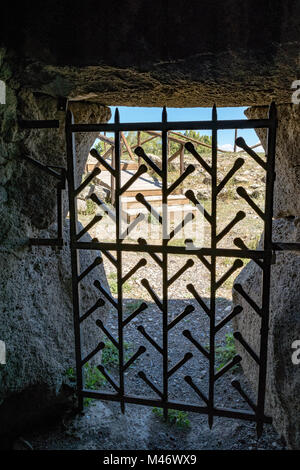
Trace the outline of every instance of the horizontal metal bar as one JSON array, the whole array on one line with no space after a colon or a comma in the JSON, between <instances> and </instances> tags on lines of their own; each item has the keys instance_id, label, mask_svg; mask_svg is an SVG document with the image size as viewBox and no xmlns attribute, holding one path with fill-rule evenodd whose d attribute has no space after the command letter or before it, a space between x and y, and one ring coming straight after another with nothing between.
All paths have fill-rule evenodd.
<instances>
[{"instance_id":1,"label":"horizontal metal bar","mask_svg":"<svg viewBox=\"0 0 300 470\"><path fill-rule=\"evenodd\" d=\"M300 251L300 243L281 243L273 242L272 244L273 250L288 251Z\"/></svg>"},{"instance_id":2,"label":"horizontal metal bar","mask_svg":"<svg viewBox=\"0 0 300 470\"><path fill-rule=\"evenodd\" d=\"M59 247L63 247L64 242L63 239L50 239L34 238L30 238L29 240L29 244L32 246L50 246L54 247L55 246Z\"/></svg>"},{"instance_id":3,"label":"horizontal metal bar","mask_svg":"<svg viewBox=\"0 0 300 470\"><path fill-rule=\"evenodd\" d=\"M267 119L254 119L252 120L229 120L207 121L202 121L154 122L132 123L117 123L105 124L101 123L95 124L72 124L70 127L71 132L112 132L135 131L160 131L185 130L191 130L236 129L270 128L274 127L274 121Z\"/></svg>"},{"instance_id":4,"label":"horizontal metal bar","mask_svg":"<svg viewBox=\"0 0 300 470\"><path fill-rule=\"evenodd\" d=\"M50 167L36 160L25 154L20 157L21 158L27 161L41 170L54 177L61 181L62 181L64 177L61 173L54 170ZM64 170L63 168L59 168L60 170Z\"/></svg>"},{"instance_id":5,"label":"horizontal metal bar","mask_svg":"<svg viewBox=\"0 0 300 470\"><path fill-rule=\"evenodd\" d=\"M73 246L77 249L98 250L107 250L116 251L119 249L123 251L132 252L162 253L166 252L171 254L194 255L198 256L200 254L204 256L211 256L213 255L221 257L245 258L250 259L265 259L268 255L267 250L244 250L232 249L218 248L214 250L209 247L207 248L192 249L190 250L183 246L182 247L169 245L165 246L161 245L145 245L133 244L106 242L75 242Z\"/></svg>"},{"instance_id":6,"label":"horizontal metal bar","mask_svg":"<svg viewBox=\"0 0 300 470\"><path fill-rule=\"evenodd\" d=\"M214 408L210 410L205 406L200 406L196 404L188 404L181 402L177 402L171 400L167 401L164 401L164 406L170 409L200 413L205 414L212 412L214 416L238 419L243 419L247 421L256 421L256 415L248 410L242 410L226 408ZM149 398L144 398L140 396L132 395L125 395L121 397L120 395L99 391L80 390L78 392L80 396L91 398L118 402L123 401L126 403L156 407L162 407L162 401ZM263 417L264 422L270 424L272 423L272 418L268 416Z\"/></svg>"},{"instance_id":7,"label":"horizontal metal bar","mask_svg":"<svg viewBox=\"0 0 300 470\"><path fill-rule=\"evenodd\" d=\"M59 128L59 120L19 120L18 125L23 129L34 129Z\"/></svg>"}]
</instances>

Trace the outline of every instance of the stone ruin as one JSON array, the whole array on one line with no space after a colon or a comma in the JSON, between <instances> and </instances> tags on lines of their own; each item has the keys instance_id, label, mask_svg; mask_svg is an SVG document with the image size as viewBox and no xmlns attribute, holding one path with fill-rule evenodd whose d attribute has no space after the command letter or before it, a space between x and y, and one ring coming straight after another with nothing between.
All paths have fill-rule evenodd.
<instances>
[{"instance_id":1,"label":"stone ruin","mask_svg":"<svg viewBox=\"0 0 300 470\"><path fill-rule=\"evenodd\" d=\"M296 0L265 2L228 0L207 2L191 1L160 2L156 9L147 1L128 0L125 8L119 8L118 2L85 2L80 8L73 6L71 15L67 2L42 2L36 10L33 2L26 6L26 11L10 2L0 11L5 22L1 31L0 78L6 85L6 105L0 105L1 126L0 143L0 208L1 214L0 237L1 292L0 297L0 339L5 340L10 367L0 369L0 434L18 433L21 429L47 413L59 409L72 394L64 384L64 372L74 357L70 268L66 246L61 252L47 248L29 249L27 240L33 236L51 236L54 230L56 200L48 180L19 157L26 153L47 164L66 164L63 124L57 135L46 130L24 131L18 127L18 119L53 119L58 117L57 105L59 97L67 97L77 122L107 122L110 116L108 105L185 107L196 106L250 106L246 113L248 118L266 117L268 104L274 99L278 107L279 124L277 146L273 241L299 242L300 199L299 194L300 166L300 107L291 102L292 84L299 74L300 3ZM289 448L300 448L300 368L291 363L291 343L300 338L300 261L298 252L278 253L272 271L272 285L267 410L273 416L275 429L286 441ZM234 322L255 351L258 346L259 327L245 302L234 292L234 301L243 305L245 313ZM258 303L260 294L260 274L254 263L250 262L239 275L238 281ZM78 134L76 138L78 161L78 180L80 180L90 146L96 136ZM254 385L257 380L256 370L245 355L243 363L245 374ZM94 346L92 318L84 333L84 347ZM95 294L87 289L89 278L82 287L84 301L87 305L96 300ZM105 273L100 265L97 276L105 282ZM86 267L90 262L86 253L82 261ZM264 132L258 135L264 145Z\"/></svg>"}]
</instances>

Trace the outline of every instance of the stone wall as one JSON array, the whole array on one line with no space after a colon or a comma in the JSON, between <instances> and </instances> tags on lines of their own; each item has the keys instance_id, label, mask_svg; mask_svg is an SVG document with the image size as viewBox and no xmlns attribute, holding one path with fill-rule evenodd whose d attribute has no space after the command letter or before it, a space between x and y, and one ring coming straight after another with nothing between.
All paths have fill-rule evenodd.
<instances>
[{"instance_id":1,"label":"stone wall","mask_svg":"<svg viewBox=\"0 0 300 470\"><path fill-rule=\"evenodd\" d=\"M300 449L300 423L299 419L300 409L300 366L294 365L291 360L292 352L292 343L300 338L300 257L299 252L278 252L276 256L276 263L272 267L270 326L267 389L267 412L273 417L274 425L279 434L283 436L290 448ZM300 110L298 105L278 105L278 114L279 124L277 138L275 195L274 207L273 242L300 242L300 194L299 189L300 145ZM260 327L260 320L257 315L237 292L233 290L234 303L243 305L243 311L234 321L234 327L241 332L246 340L258 355L259 351ZM261 289L262 275L261 270L252 260L245 267L234 282L242 284L244 289L257 304L261 306ZM243 357L242 366L253 387L257 391L258 373L258 367L241 346L237 342L237 350ZM266 106L247 109L246 114L248 118L261 118L266 116L267 110ZM265 147L266 132L258 130L258 135Z\"/></svg>"},{"instance_id":2,"label":"stone wall","mask_svg":"<svg viewBox=\"0 0 300 470\"><path fill-rule=\"evenodd\" d=\"M43 174L21 158L24 153L46 164L66 166L66 158L63 119L59 130L40 130L22 131L17 124L18 119L52 119L64 117L57 114L57 99L34 93L22 87L11 78L7 64L7 104L0 107L1 119L0 154L0 269L2 274L0 280L0 339L6 343L7 355L7 365L0 365L0 434L14 434L30 423L65 403L70 390L64 386L67 368L74 367L74 346L70 255L68 241L68 222L65 222L64 233L65 245L61 251L45 247L28 249L28 237L55 237L56 201L55 181ZM82 103L72 103L70 106L77 122L106 122L110 116L110 110L98 104ZM92 306L99 297L92 284L94 279L99 279L108 288L104 269L101 264L89 274L80 284L82 299L82 313ZM82 326L82 338L83 356L91 351L100 341L99 330L95 325L95 319L103 317L108 307L98 309ZM79 183L90 148L97 134L78 134L76 138L78 179ZM84 252L80 254L82 270L89 266L96 256L95 252Z\"/></svg>"}]
</instances>

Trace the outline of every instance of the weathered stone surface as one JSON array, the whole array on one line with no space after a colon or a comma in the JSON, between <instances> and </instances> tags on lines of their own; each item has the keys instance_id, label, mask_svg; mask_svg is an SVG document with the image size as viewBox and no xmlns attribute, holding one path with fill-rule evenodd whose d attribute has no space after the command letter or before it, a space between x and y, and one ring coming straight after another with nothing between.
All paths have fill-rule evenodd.
<instances>
[{"instance_id":1,"label":"weathered stone surface","mask_svg":"<svg viewBox=\"0 0 300 470\"><path fill-rule=\"evenodd\" d=\"M284 104L286 105L278 105L278 126L276 144L276 177L274 189L274 217L300 216L300 154L299 150L300 146L300 105ZM259 119L267 116L268 111L267 107L251 107L244 112L249 119ZM264 147L266 148L266 130L257 130L257 133Z\"/></svg>"},{"instance_id":2,"label":"weathered stone surface","mask_svg":"<svg viewBox=\"0 0 300 470\"><path fill-rule=\"evenodd\" d=\"M45 2L36 7L34 1L23 10L19 2L16 8L13 1L3 4L2 17L6 19L1 29L3 42L13 56L14 74L22 84L32 90L53 96L66 96L78 100L88 100L110 105L163 106L210 106L215 102L220 106L266 104L275 98L277 102L290 102L291 84L297 77L299 46L299 0L264 2L248 0L242 3L238 0L187 1L156 2L155 7L147 0L128 0L120 6L119 2L87 1L77 6L56 0L49 3Z\"/></svg>"},{"instance_id":3,"label":"weathered stone surface","mask_svg":"<svg viewBox=\"0 0 300 470\"><path fill-rule=\"evenodd\" d=\"M57 119L57 99L47 96L36 95L16 84L9 82L6 106L0 106L1 122L0 151L0 195L2 202L0 206L1 225L0 230L0 308L1 314L0 337L7 345L7 365L2 365L0 371L0 435L14 433L41 418L46 412L56 413L66 402L68 393L72 397L70 390L63 385L66 368L74 365L74 344L71 291L71 272L69 247L65 246L62 251L54 251L49 248L35 248L28 252L28 237L56 237L53 222L56 218L56 197L55 182L19 158L24 153L46 164L66 166L66 158L63 120L59 130L43 130L21 131L17 125L17 119ZM70 106L77 122L87 122L91 119L95 122L109 119L110 113L109 109L98 104L75 103ZM81 283L82 303L82 313L92 306L99 297L91 282L97 277L108 289L103 266L99 266ZM96 311L82 326L83 357L99 343L99 330L93 322L107 311L107 306ZM80 135L76 137L77 151L77 184L81 182L82 173L91 146L97 134ZM90 265L97 253L84 251L80 255L83 270ZM68 241L68 229L66 224L64 238ZM65 214L67 209L65 193Z\"/></svg>"},{"instance_id":4,"label":"weathered stone surface","mask_svg":"<svg viewBox=\"0 0 300 470\"><path fill-rule=\"evenodd\" d=\"M75 354L72 303L72 285L69 247L65 245L62 251L56 252L48 248L34 248L30 251L26 249L6 253L0 250L0 262L2 274L0 280L0 309L1 313L0 338L6 343L7 364L0 367L0 434L9 433L26 425L27 421L53 407L56 402L63 402L63 383L67 381L65 374L67 369L75 366ZM94 304L99 297L99 293L92 284L95 279L100 279L104 287L108 288L103 267L100 265L87 275L80 284L81 300L81 314ZM82 357L86 356L99 343L100 333L95 324L95 319L104 317L107 305L96 310L82 325ZM80 260L83 270L87 268L99 253L81 252ZM40 233L44 237L56 237L53 229ZM66 222L64 237L68 240L68 226ZM20 410L20 414L15 411L16 403ZM89 235L85 235L85 242L90 240ZM94 359L100 362L99 354Z\"/></svg>"},{"instance_id":5,"label":"weathered stone surface","mask_svg":"<svg viewBox=\"0 0 300 470\"><path fill-rule=\"evenodd\" d=\"M300 449L300 423L299 419L300 409L300 366L292 364L292 343L300 338L300 256L294 253L277 253L276 264L272 266L270 328L267 385L267 412L273 417L274 425L279 434L284 437L289 447L295 449ZM243 306L243 312L234 319L234 327L243 334L245 339L257 354L259 354L260 328L260 318L239 294L233 289L233 302ZM235 282L241 284L244 289L257 304L261 306L261 297L262 275L261 269L251 260L241 272ZM300 242L299 224L298 219L294 221L280 219L274 221L274 241L295 242ZM258 380L258 366L237 341L236 343L238 352L243 358L242 365L246 375L256 391Z\"/></svg>"}]
</instances>

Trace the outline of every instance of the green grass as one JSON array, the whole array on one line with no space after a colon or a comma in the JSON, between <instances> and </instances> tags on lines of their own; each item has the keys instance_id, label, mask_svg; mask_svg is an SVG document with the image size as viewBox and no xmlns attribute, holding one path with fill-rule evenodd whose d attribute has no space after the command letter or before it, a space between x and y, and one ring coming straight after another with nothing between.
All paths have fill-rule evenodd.
<instances>
[{"instance_id":1,"label":"green grass","mask_svg":"<svg viewBox=\"0 0 300 470\"><path fill-rule=\"evenodd\" d=\"M125 313L129 315L133 313L133 312L139 308L142 302L140 301L133 301L125 305Z\"/></svg>"},{"instance_id":2,"label":"green grass","mask_svg":"<svg viewBox=\"0 0 300 470\"><path fill-rule=\"evenodd\" d=\"M81 213L84 215L91 215L95 214L97 207L96 203L89 199L87 199L86 202L86 210Z\"/></svg>"},{"instance_id":3,"label":"green grass","mask_svg":"<svg viewBox=\"0 0 300 470\"><path fill-rule=\"evenodd\" d=\"M89 390L94 390L101 389L107 381L106 380L96 366L93 366L88 363L83 366L85 388ZM71 382L76 382L76 377L75 372L73 368L68 368L65 374ZM88 398L84 398L84 406L88 406L90 404L94 402L94 399Z\"/></svg>"},{"instance_id":4,"label":"green grass","mask_svg":"<svg viewBox=\"0 0 300 470\"><path fill-rule=\"evenodd\" d=\"M215 352L216 354L217 370L219 370L230 361L233 359L236 354L236 350L235 345L234 338L232 333L229 333L225 335L225 345L216 347ZM238 368L238 364L231 369L231 370L235 370Z\"/></svg>"},{"instance_id":5,"label":"green grass","mask_svg":"<svg viewBox=\"0 0 300 470\"><path fill-rule=\"evenodd\" d=\"M190 426L190 421L186 412L175 410L170 409L168 412L168 416L167 423L170 425L174 425L180 428L189 428ZM160 419L164 419L163 412L162 408L153 407L152 412Z\"/></svg>"},{"instance_id":6,"label":"green grass","mask_svg":"<svg viewBox=\"0 0 300 470\"><path fill-rule=\"evenodd\" d=\"M119 356L117 347L111 342L109 341L105 343L105 347L102 352L102 362L103 366L107 367L111 367L113 368L118 367L119 363ZM126 342L124 342L124 353L125 351L124 358L125 363L129 358L128 350L130 349L130 344Z\"/></svg>"},{"instance_id":7,"label":"green grass","mask_svg":"<svg viewBox=\"0 0 300 470\"><path fill-rule=\"evenodd\" d=\"M108 282L111 292L116 295L118 291L117 274L118 273L112 272L107 276L107 278ZM129 282L125 282L122 287L124 293L127 293L131 291L131 286ZM132 280L134 279L133 277Z\"/></svg>"}]
</instances>

